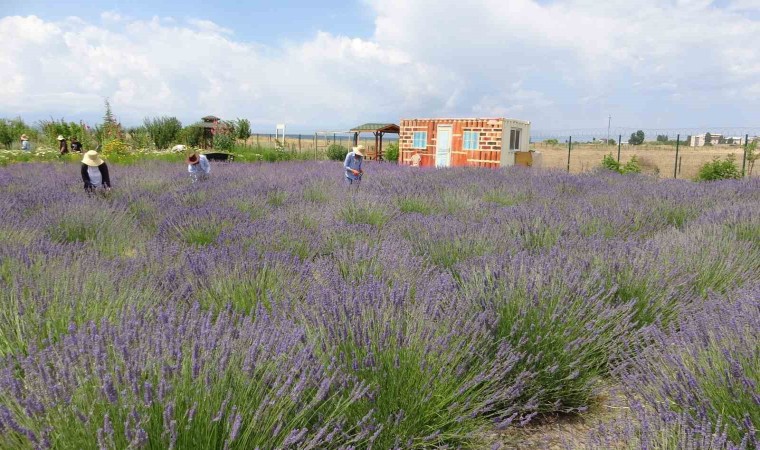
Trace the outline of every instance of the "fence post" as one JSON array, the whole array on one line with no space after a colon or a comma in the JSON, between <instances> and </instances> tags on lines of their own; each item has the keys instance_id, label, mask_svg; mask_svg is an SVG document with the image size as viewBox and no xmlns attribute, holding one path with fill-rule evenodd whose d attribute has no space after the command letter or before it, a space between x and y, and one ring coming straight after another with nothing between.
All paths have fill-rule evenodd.
<instances>
[{"instance_id":1,"label":"fence post","mask_svg":"<svg viewBox=\"0 0 760 450\"><path fill-rule=\"evenodd\" d=\"M260 134L256 133L256 143L257 147L260 147L259 140L259 135Z\"/></svg>"},{"instance_id":2,"label":"fence post","mask_svg":"<svg viewBox=\"0 0 760 450\"><path fill-rule=\"evenodd\" d=\"M619 135L618 144L617 161L619 164L621 156L621 151L622 135Z\"/></svg>"},{"instance_id":3,"label":"fence post","mask_svg":"<svg viewBox=\"0 0 760 450\"><path fill-rule=\"evenodd\" d=\"M568 150L567 171L569 174L570 170L570 158L572 143L572 138L571 136L569 137Z\"/></svg>"},{"instance_id":4,"label":"fence post","mask_svg":"<svg viewBox=\"0 0 760 450\"><path fill-rule=\"evenodd\" d=\"M675 164L674 167L674 179L677 178L678 162L679 157L680 135L680 134L677 135L676 146Z\"/></svg>"},{"instance_id":5,"label":"fence post","mask_svg":"<svg viewBox=\"0 0 760 450\"><path fill-rule=\"evenodd\" d=\"M748 147L748 134L746 134L745 137L744 149L742 167L742 177L745 177L745 172L747 155Z\"/></svg>"},{"instance_id":6,"label":"fence post","mask_svg":"<svg viewBox=\"0 0 760 450\"><path fill-rule=\"evenodd\" d=\"M314 136L314 152L315 162L317 159L317 133L315 133Z\"/></svg>"},{"instance_id":7,"label":"fence post","mask_svg":"<svg viewBox=\"0 0 760 450\"><path fill-rule=\"evenodd\" d=\"M681 156L679 158L678 169L678 173L680 176L681 172L682 166L682 161L683 157Z\"/></svg>"}]
</instances>

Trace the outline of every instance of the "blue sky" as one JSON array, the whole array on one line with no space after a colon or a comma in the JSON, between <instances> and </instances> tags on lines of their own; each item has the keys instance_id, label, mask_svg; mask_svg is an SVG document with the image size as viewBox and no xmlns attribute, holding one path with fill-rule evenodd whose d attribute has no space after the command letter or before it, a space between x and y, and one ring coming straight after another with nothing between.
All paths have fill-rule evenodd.
<instances>
[{"instance_id":1,"label":"blue sky","mask_svg":"<svg viewBox=\"0 0 760 450\"><path fill-rule=\"evenodd\" d=\"M276 123L285 122L294 133L345 129L358 123L418 117L512 117L531 121L535 130L606 129L609 115L615 128L681 129L692 128L760 127L760 47L755 42L760 33L760 0L553 0L436 0L284 1L231 2L116 0L98 1L0 0L0 115L34 121L52 116L95 123L102 116L103 100L108 97L117 116L127 125L140 124L145 116L172 115L188 124L209 113L225 118L248 117L258 132L270 132Z\"/></svg>"},{"instance_id":2,"label":"blue sky","mask_svg":"<svg viewBox=\"0 0 760 450\"><path fill-rule=\"evenodd\" d=\"M3 15L38 15L48 20L59 21L73 15L89 21L96 21L105 10L136 19L149 19L155 16L189 19L196 18L208 20L235 31L235 36L245 41L256 41L271 45L286 41L298 41L308 38L321 30L368 38L373 32L373 16L367 5L360 2L328 0L310 1L306 0L288 1L227 1L170 0L166 1L132 0L113 0L99 1L77 0L56 1L46 0L0 0L0 4L9 3L9 8L4 7Z\"/></svg>"}]
</instances>

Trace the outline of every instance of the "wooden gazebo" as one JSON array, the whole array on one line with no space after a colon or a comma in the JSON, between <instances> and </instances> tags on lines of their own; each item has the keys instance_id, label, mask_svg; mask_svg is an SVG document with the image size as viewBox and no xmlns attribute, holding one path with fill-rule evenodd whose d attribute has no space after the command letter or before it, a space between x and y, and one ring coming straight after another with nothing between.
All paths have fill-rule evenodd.
<instances>
[{"instance_id":1,"label":"wooden gazebo","mask_svg":"<svg viewBox=\"0 0 760 450\"><path fill-rule=\"evenodd\" d=\"M229 131L229 126L218 117L211 115L201 118L202 121L197 124L199 126L203 129L203 134L200 147L206 149L213 148L213 139L215 131L225 133Z\"/></svg>"},{"instance_id":2,"label":"wooden gazebo","mask_svg":"<svg viewBox=\"0 0 760 450\"><path fill-rule=\"evenodd\" d=\"M358 145L359 135L361 133L369 132L373 134L375 138L375 147L376 151L374 155L370 154L366 155L368 159L372 159L383 160L383 155L382 146L384 134L390 133L393 134L400 134L400 128L398 125L391 123L366 123L350 130L350 132L354 133L353 139L354 145Z\"/></svg>"}]
</instances>

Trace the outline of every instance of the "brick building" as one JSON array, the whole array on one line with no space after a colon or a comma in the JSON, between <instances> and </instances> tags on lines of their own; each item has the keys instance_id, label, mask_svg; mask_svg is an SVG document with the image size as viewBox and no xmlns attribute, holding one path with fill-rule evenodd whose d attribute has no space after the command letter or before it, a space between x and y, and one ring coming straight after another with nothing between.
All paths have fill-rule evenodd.
<instances>
[{"instance_id":1,"label":"brick building","mask_svg":"<svg viewBox=\"0 0 760 450\"><path fill-rule=\"evenodd\" d=\"M500 118L482 119L403 119L400 124L399 147L399 163L408 164L416 149L422 156L420 165L430 167L468 166L491 167L511 166L515 164L515 152L527 151L530 140L530 122L520 120Z\"/></svg>"}]
</instances>

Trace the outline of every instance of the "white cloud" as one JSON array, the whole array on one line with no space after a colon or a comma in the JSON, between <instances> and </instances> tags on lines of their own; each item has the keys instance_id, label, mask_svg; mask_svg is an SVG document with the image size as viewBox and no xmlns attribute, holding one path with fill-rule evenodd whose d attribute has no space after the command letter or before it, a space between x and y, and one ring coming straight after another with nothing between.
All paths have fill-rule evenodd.
<instances>
[{"instance_id":1,"label":"white cloud","mask_svg":"<svg viewBox=\"0 0 760 450\"><path fill-rule=\"evenodd\" d=\"M123 121L138 122L146 115L173 114L188 122L210 113L229 118L248 117L262 124L285 121L309 129L313 126L347 125L366 119L393 120L399 107L443 103L447 100L438 97L440 84L448 82L450 77L419 62L413 62L403 51L384 47L375 42L320 33L306 43L274 48L232 40L230 31L206 21L189 21L186 27L160 17L145 21L124 20L117 26L86 24L73 32L36 17L8 17L0 19L0 40L10 39L11 44L0 49L0 116L39 114L71 115L75 111L92 111L100 115L103 98L109 97L114 110Z\"/></svg>"},{"instance_id":2,"label":"white cloud","mask_svg":"<svg viewBox=\"0 0 760 450\"><path fill-rule=\"evenodd\" d=\"M748 109L760 99L760 51L752 37L760 34L760 22L744 12L760 11L759 0L735 0L721 7L709 0L607 0L569 0L539 3L535 0L470 0L464 8L459 0L366 0L376 14L374 35L368 40L321 31L307 40L273 47L240 40L233 31L203 18L180 21L163 16L141 21L104 11L98 24L81 21L74 33L66 22L58 23L35 17L0 17L0 116L33 115L37 116L87 114L100 117L103 97L109 97L121 119L134 124L147 115L176 115L186 123L208 113L230 118L246 117L263 126L283 121L305 130L321 127L340 127L371 120L397 120L403 117L446 115L513 115L549 128L584 126L612 113L617 119L646 125L649 115L674 124L733 121L720 113L736 111L736 118L751 116ZM697 117L715 110L716 117Z\"/></svg>"}]
</instances>

